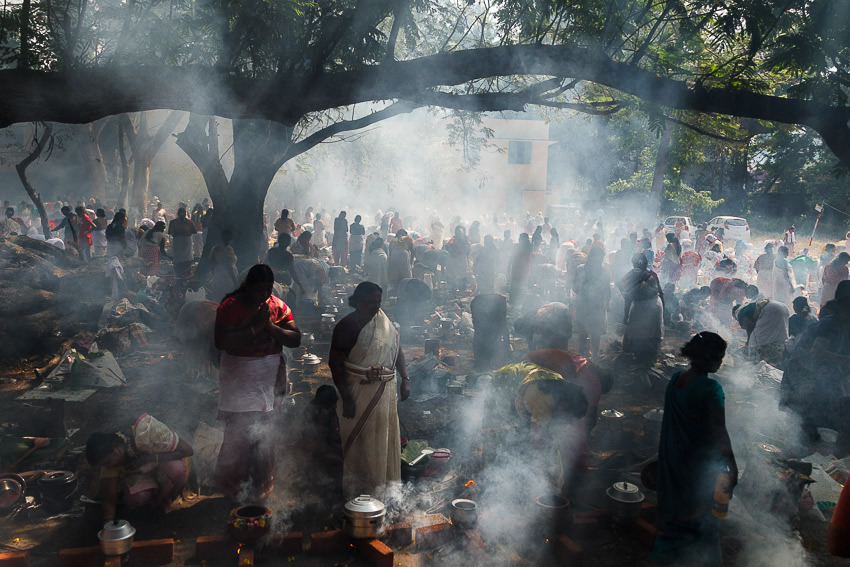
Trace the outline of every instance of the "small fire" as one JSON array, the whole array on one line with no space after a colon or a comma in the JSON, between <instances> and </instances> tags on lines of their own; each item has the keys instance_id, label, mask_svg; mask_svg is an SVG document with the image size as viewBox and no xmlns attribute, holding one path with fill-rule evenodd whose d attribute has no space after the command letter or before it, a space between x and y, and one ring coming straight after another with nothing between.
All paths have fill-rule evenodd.
<instances>
[{"instance_id":1,"label":"small fire","mask_svg":"<svg viewBox=\"0 0 850 567\"><path fill-rule=\"evenodd\" d=\"M473 480L468 480L464 485L464 487L475 487L475 481Z\"/></svg>"},{"instance_id":2,"label":"small fire","mask_svg":"<svg viewBox=\"0 0 850 567\"><path fill-rule=\"evenodd\" d=\"M241 554L241 550L243 546L244 545L240 543L237 547L237 555Z\"/></svg>"}]
</instances>

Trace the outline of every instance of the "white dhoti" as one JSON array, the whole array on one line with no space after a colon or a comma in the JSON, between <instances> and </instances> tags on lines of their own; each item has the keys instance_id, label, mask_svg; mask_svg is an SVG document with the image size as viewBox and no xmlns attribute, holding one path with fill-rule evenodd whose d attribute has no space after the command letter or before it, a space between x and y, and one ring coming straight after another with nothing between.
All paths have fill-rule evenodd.
<instances>
[{"instance_id":1,"label":"white dhoti","mask_svg":"<svg viewBox=\"0 0 850 567\"><path fill-rule=\"evenodd\" d=\"M356 410L355 416L351 419L343 417L341 399L337 408L343 452L343 490L346 500L365 493L382 500L388 484L401 481L400 460L400 434L397 409L397 396L395 372L395 362L399 347L398 333L382 310L361 330L356 343L345 361L347 379Z\"/></svg>"}]
</instances>

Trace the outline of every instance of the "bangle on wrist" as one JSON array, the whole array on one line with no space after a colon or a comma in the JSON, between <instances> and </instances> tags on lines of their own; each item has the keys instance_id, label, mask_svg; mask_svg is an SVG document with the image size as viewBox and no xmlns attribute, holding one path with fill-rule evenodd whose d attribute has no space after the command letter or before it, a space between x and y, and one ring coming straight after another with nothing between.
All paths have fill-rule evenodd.
<instances>
[{"instance_id":1,"label":"bangle on wrist","mask_svg":"<svg viewBox=\"0 0 850 567\"><path fill-rule=\"evenodd\" d=\"M402 376L402 378L401 376L402 380L409 380L409 377L407 376Z\"/></svg>"}]
</instances>

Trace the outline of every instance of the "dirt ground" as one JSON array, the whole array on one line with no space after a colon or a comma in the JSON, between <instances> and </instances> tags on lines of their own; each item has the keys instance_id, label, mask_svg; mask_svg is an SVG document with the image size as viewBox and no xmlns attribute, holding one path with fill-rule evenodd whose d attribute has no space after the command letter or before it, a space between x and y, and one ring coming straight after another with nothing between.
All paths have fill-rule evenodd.
<instances>
[{"instance_id":1,"label":"dirt ground","mask_svg":"<svg viewBox=\"0 0 850 567\"><path fill-rule=\"evenodd\" d=\"M83 403L65 403L65 426L77 430L70 439L72 448L81 448L91 432L125 429L144 411L153 414L190 441L200 421L216 427L217 388L207 380L191 378L184 367L182 355L166 324L149 336L148 346L118 358L128 382L125 387L101 389ZM614 388L602 401L600 409L615 408L625 413L622 442L616 451L595 431L591 448L591 468L572 503L575 513L601 516L597 528L577 539L584 550L584 564L601 566L649 565L648 548L631 531L606 519L604 490L622 470L653 455L657 441L644 435L642 415L650 409L663 406L663 384L647 385L626 367L618 367ZM318 532L340 527L339 507L317 506L305 491L311 471L303 468L309 461L299 450L301 415L318 386L332 383L327 365L327 343L319 340L310 350L324 359L318 373L302 377L293 372L293 392L280 420L280 442L275 495L269 504L280 522L280 531ZM183 498L165 512L128 512L121 515L137 527L137 540L170 537L176 539L176 564L201 564L194 556L194 540L201 535L223 535L231 503L203 487L199 493L187 489ZM36 510L0 524L0 551L29 550L34 567L54 565L59 548L96 545L100 514L97 506L90 505L64 517L46 518ZM771 556L763 563L752 558L753 542L772 547L772 536L753 527L754 522L735 498L728 519L721 523L723 547L727 565L841 565L825 552L826 523L801 520L794 522L800 531L779 537L780 544L807 550L799 559L792 553ZM412 398L398 405L403 437L428 440L431 446L451 448L453 465L444 478L464 474L465 456L449 444L457 442L464 407L475 402L475 393L425 395L414 382ZM0 381L0 423L14 423L31 409L14 398L39 383L31 370L44 362L33 359L3 366ZM545 542L519 549L495 538L486 541L487 564L559 565ZM457 543L421 552L415 547L396 549L395 562L399 566L476 564ZM458 377L471 373L471 334L455 334L442 341L443 355L455 355L449 371ZM286 558L289 565L367 565L354 551L346 554L316 557L306 553ZM675 334L665 338L659 371L668 377L682 360L672 356L687 337ZM423 354L422 338L404 341L403 346L409 361ZM752 435L730 417L731 437ZM514 358L518 360L527 349L523 340L513 340ZM735 391L727 391L727 408L736 404ZM418 480L423 491L439 479ZM432 512L449 514L446 503ZM429 520L419 517L405 519L424 524ZM616 350L616 335L606 341ZM228 558L215 563L232 564ZM281 560L268 558L270 565Z\"/></svg>"}]
</instances>

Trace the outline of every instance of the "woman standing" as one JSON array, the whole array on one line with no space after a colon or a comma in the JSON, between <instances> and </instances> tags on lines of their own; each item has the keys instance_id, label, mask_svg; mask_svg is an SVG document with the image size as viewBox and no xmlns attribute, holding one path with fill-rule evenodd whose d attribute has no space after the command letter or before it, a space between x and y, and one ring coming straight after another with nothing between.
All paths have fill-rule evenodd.
<instances>
[{"instance_id":1,"label":"woman standing","mask_svg":"<svg viewBox=\"0 0 850 567\"><path fill-rule=\"evenodd\" d=\"M238 500L248 485L251 499L263 499L269 496L273 488L275 458L272 433L274 410L279 406L285 393L286 369L281 347L295 348L300 345L301 335L288 306L272 294L274 274L270 267L260 264L252 267L240 287L226 296L217 310L215 326L215 345L221 352L219 402L219 419L225 423L224 437L216 465L215 480L230 499Z\"/></svg>"},{"instance_id":2,"label":"woman standing","mask_svg":"<svg viewBox=\"0 0 850 567\"><path fill-rule=\"evenodd\" d=\"M104 209L100 208L96 210L94 223L95 227L91 233L92 242L95 256L102 256L106 254L107 247L106 230L108 223Z\"/></svg>"},{"instance_id":3,"label":"woman standing","mask_svg":"<svg viewBox=\"0 0 850 567\"><path fill-rule=\"evenodd\" d=\"M678 238L672 233L667 233L666 238L667 244L662 257L660 266L662 275L661 280L663 284L671 283L676 284L679 280L681 276L681 262L682 248Z\"/></svg>"},{"instance_id":4,"label":"woman standing","mask_svg":"<svg viewBox=\"0 0 850 567\"><path fill-rule=\"evenodd\" d=\"M779 302L786 304L790 303L793 295L795 285L789 262L788 263L789 249L785 246L780 246L777 252L774 264L774 272L773 293L772 298Z\"/></svg>"},{"instance_id":5,"label":"woman standing","mask_svg":"<svg viewBox=\"0 0 850 567\"><path fill-rule=\"evenodd\" d=\"M654 360L657 355L663 335L663 292L656 274L649 269L645 254L635 254L632 259L633 268L617 285L624 299L624 321L625 329L623 341L623 351L632 353Z\"/></svg>"},{"instance_id":6,"label":"woman standing","mask_svg":"<svg viewBox=\"0 0 850 567\"><path fill-rule=\"evenodd\" d=\"M349 248L348 233L349 229L345 211L341 211L334 222L332 246L334 260L334 264L338 266L345 266L348 262L348 252Z\"/></svg>"},{"instance_id":7,"label":"woman standing","mask_svg":"<svg viewBox=\"0 0 850 567\"><path fill-rule=\"evenodd\" d=\"M365 227L360 223L362 217L356 214L354 223L350 227L349 256L349 265L358 268L362 265L365 234Z\"/></svg>"},{"instance_id":8,"label":"woman standing","mask_svg":"<svg viewBox=\"0 0 850 567\"><path fill-rule=\"evenodd\" d=\"M707 376L720 367L726 350L726 341L712 332L703 332L694 336L681 350L681 354L690 360L690 368L672 377L666 390L658 460L657 486L658 508L661 520L652 555L653 560L662 565L720 566L722 561L717 519L712 513L713 496L718 485L730 495L738 479L738 470L725 422L725 397L721 384Z\"/></svg>"},{"instance_id":9,"label":"woman standing","mask_svg":"<svg viewBox=\"0 0 850 567\"><path fill-rule=\"evenodd\" d=\"M369 247L365 264L366 277L383 289L389 285L388 270L388 256L382 239L378 237L372 241Z\"/></svg>"},{"instance_id":10,"label":"woman standing","mask_svg":"<svg viewBox=\"0 0 850 567\"><path fill-rule=\"evenodd\" d=\"M105 233L106 243L107 249L106 253L108 257L116 256L127 250L126 235L126 216L123 212L119 211L114 214L112 221L106 228Z\"/></svg>"},{"instance_id":11,"label":"woman standing","mask_svg":"<svg viewBox=\"0 0 850 567\"><path fill-rule=\"evenodd\" d=\"M164 256L168 257L165 251L165 235L164 233L166 226L164 221L157 221L155 225L144 233L140 239L139 244L139 257L145 261L145 265L140 269L140 273L145 276L159 275L160 269L160 257Z\"/></svg>"},{"instance_id":12,"label":"woman standing","mask_svg":"<svg viewBox=\"0 0 850 567\"><path fill-rule=\"evenodd\" d=\"M369 494L382 499L388 485L400 482L400 432L396 402L406 400L411 392L404 355L399 343L399 336L392 323L381 309L382 289L372 282L361 282L349 300L349 305L356 310L342 319L334 328L329 357L329 366L341 399L337 407L341 442L343 446L343 490L346 500L361 494ZM400 396L397 396L396 374L401 377Z\"/></svg>"},{"instance_id":13,"label":"woman standing","mask_svg":"<svg viewBox=\"0 0 850 567\"><path fill-rule=\"evenodd\" d=\"M495 292L495 279L499 253L491 234L484 237L484 243L478 254L474 262L473 267L477 282L477 289L479 294L491 294Z\"/></svg>"},{"instance_id":14,"label":"woman standing","mask_svg":"<svg viewBox=\"0 0 850 567\"><path fill-rule=\"evenodd\" d=\"M454 237L449 240L445 247L448 253L446 269L446 277L450 287L454 291L458 291L462 292L466 290L467 273L469 266L469 261L470 243L463 226L456 226Z\"/></svg>"},{"instance_id":15,"label":"woman standing","mask_svg":"<svg viewBox=\"0 0 850 567\"><path fill-rule=\"evenodd\" d=\"M599 358L601 337L606 332L607 324L607 314L609 305L611 280L609 270L603 265L604 253L603 248L591 248L586 263L578 269L574 285L577 298L576 303L576 319L578 338L578 349L581 356ZM588 338L591 344L588 350Z\"/></svg>"},{"instance_id":16,"label":"woman standing","mask_svg":"<svg viewBox=\"0 0 850 567\"><path fill-rule=\"evenodd\" d=\"M757 274L757 279L756 284L762 296L768 298L773 296L775 257L774 251L775 247L772 243L767 243L764 248L764 253L759 256L755 261L754 268Z\"/></svg>"},{"instance_id":17,"label":"woman standing","mask_svg":"<svg viewBox=\"0 0 850 567\"><path fill-rule=\"evenodd\" d=\"M824 267L822 281L823 286L822 289L820 303L821 308L829 301L835 298L835 293L839 283L846 280L850 277L850 270L848 270L848 262L850 262L850 255L846 252L841 252L837 257Z\"/></svg>"},{"instance_id":18,"label":"woman standing","mask_svg":"<svg viewBox=\"0 0 850 567\"><path fill-rule=\"evenodd\" d=\"M396 234L396 237L389 243L389 252L388 275L391 290L394 295L397 284L403 279L412 277L412 273L411 268L412 262L413 242L404 229L400 229Z\"/></svg>"},{"instance_id":19,"label":"woman standing","mask_svg":"<svg viewBox=\"0 0 850 567\"><path fill-rule=\"evenodd\" d=\"M217 301L230 291L238 287L237 270L237 257L234 250L231 245L232 237L232 232L229 228L223 230L221 236L221 243L215 246L210 253L210 264L212 272L210 287L210 297L213 301Z\"/></svg>"}]
</instances>

